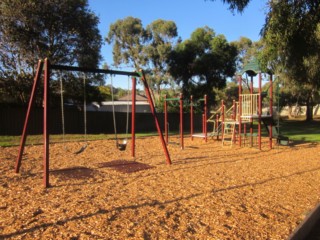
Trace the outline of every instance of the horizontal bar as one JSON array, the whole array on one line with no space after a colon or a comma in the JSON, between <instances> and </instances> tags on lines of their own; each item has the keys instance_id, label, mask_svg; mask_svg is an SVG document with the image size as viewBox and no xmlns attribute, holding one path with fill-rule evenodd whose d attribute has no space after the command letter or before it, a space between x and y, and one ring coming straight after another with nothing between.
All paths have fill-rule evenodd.
<instances>
[{"instance_id":1,"label":"horizontal bar","mask_svg":"<svg viewBox=\"0 0 320 240\"><path fill-rule=\"evenodd\" d=\"M91 68L81 67L70 66L60 65L50 65L51 70L52 69L59 70L73 71L84 72L98 73L109 74L122 75L129 76L140 77L140 75L138 72L120 71L116 70L100 69Z\"/></svg>"}]
</instances>

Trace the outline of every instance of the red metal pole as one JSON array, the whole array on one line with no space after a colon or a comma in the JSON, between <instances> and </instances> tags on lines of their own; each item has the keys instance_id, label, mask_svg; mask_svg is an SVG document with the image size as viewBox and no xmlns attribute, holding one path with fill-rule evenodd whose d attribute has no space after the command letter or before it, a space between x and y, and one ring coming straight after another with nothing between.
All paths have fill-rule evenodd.
<instances>
[{"instance_id":1,"label":"red metal pole","mask_svg":"<svg viewBox=\"0 0 320 240\"><path fill-rule=\"evenodd\" d=\"M180 100L179 98L180 106L180 141L181 149L184 149L184 139L183 128L184 130L183 123L183 96L184 95L180 94Z\"/></svg>"},{"instance_id":2,"label":"red metal pole","mask_svg":"<svg viewBox=\"0 0 320 240\"><path fill-rule=\"evenodd\" d=\"M167 97L165 94L164 99L164 122L165 136L165 140L167 145L169 144L168 133L168 120L167 105Z\"/></svg>"},{"instance_id":3,"label":"red metal pole","mask_svg":"<svg viewBox=\"0 0 320 240\"><path fill-rule=\"evenodd\" d=\"M258 114L258 140L259 148L261 151L261 122L262 106L262 100L261 93L262 83L261 72L259 72L259 103L258 107L259 105Z\"/></svg>"},{"instance_id":4,"label":"red metal pole","mask_svg":"<svg viewBox=\"0 0 320 240\"><path fill-rule=\"evenodd\" d=\"M225 115L224 110L225 112L224 100L221 100L221 122L222 126L221 131L222 135L221 133L222 140L224 136L225 120Z\"/></svg>"},{"instance_id":5,"label":"red metal pole","mask_svg":"<svg viewBox=\"0 0 320 240\"><path fill-rule=\"evenodd\" d=\"M40 80L41 74L43 67L43 61L39 59L35 77L32 90L29 102L26 116L25 120L22 134L20 144L18 156L16 160L15 169L15 173L19 173L20 168L21 164L22 157L24 150L27 135L26 132L28 127L30 114L32 107L34 103L35 96L35 92L39 84L38 84Z\"/></svg>"},{"instance_id":6,"label":"red metal pole","mask_svg":"<svg viewBox=\"0 0 320 240\"><path fill-rule=\"evenodd\" d=\"M207 142L207 95L205 95L204 98L204 130L205 138L205 142Z\"/></svg>"},{"instance_id":7,"label":"red metal pole","mask_svg":"<svg viewBox=\"0 0 320 240\"><path fill-rule=\"evenodd\" d=\"M132 77L132 100L131 117L131 149L132 157L135 157L135 122L136 104L136 78L134 77Z\"/></svg>"},{"instance_id":8,"label":"red metal pole","mask_svg":"<svg viewBox=\"0 0 320 240\"><path fill-rule=\"evenodd\" d=\"M253 145L253 119L251 116L250 121L250 136L251 148ZM254 93L253 88L253 76L251 76L250 89L250 94L253 94ZM251 95L251 104L253 104L253 98Z\"/></svg>"},{"instance_id":9,"label":"red metal pole","mask_svg":"<svg viewBox=\"0 0 320 240\"><path fill-rule=\"evenodd\" d=\"M233 120L235 121L236 119L236 111L235 100L233 100L233 104L232 107L233 105L232 119Z\"/></svg>"},{"instance_id":10,"label":"red metal pole","mask_svg":"<svg viewBox=\"0 0 320 240\"><path fill-rule=\"evenodd\" d=\"M193 97L191 94L190 99L190 128L191 140L193 140L193 127L194 129L193 123L194 125L193 120L194 116L193 115Z\"/></svg>"},{"instance_id":11,"label":"red metal pole","mask_svg":"<svg viewBox=\"0 0 320 240\"><path fill-rule=\"evenodd\" d=\"M239 101L238 103L239 107L238 105L239 111L238 109L239 113L238 111L239 118L238 120L239 122L239 146L241 147L242 142L242 138L241 134L242 130L242 117L241 119L242 113L242 95L241 97L242 91L242 77L240 76L238 76L239 86L238 93L239 91Z\"/></svg>"},{"instance_id":12,"label":"red metal pole","mask_svg":"<svg viewBox=\"0 0 320 240\"><path fill-rule=\"evenodd\" d=\"M154 118L156 127L158 132L161 143L166 157L166 162L167 164L171 164L172 163L170 157L162 132L160 126L157 116L156 110L155 109L153 100L151 96L150 90L147 82L145 76L144 72L140 69L141 76L141 80L143 84L145 89L146 95L148 99L151 110L151 112Z\"/></svg>"},{"instance_id":13,"label":"red metal pole","mask_svg":"<svg viewBox=\"0 0 320 240\"><path fill-rule=\"evenodd\" d=\"M270 74L270 78L269 82L270 86L269 90L270 100L269 105L270 105L269 109L270 108L269 112L270 111L271 120L273 119L273 81L272 77L273 78L272 74ZM272 123L273 121L270 121L269 140L269 145L271 150L272 148L272 134L273 136L272 129Z\"/></svg>"},{"instance_id":14,"label":"red metal pole","mask_svg":"<svg viewBox=\"0 0 320 240\"><path fill-rule=\"evenodd\" d=\"M219 113L217 113L215 121L215 129L214 130L217 134L217 140L219 140Z\"/></svg>"},{"instance_id":15,"label":"red metal pole","mask_svg":"<svg viewBox=\"0 0 320 240\"><path fill-rule=\"evenodd\" d=\"M43 130L44 150L44 172L43 181L45 188L49 187L49 130L48 132L49 124L49 86L50 72L50 68L48 59L45 59L44 80L44 91L43 108L44 106L43 113Z\"/></svg>"},{"instance_id":16,"label":"red metal pole","mask_svg":"<svg viewBox=\"0 0 320 240\"><path fill-rule=\"evenodd\" d=\"M205 133L205 129L203 128L205 128L204 125L204 112L202 115L202 133L204 134Z\"/></svg>"}]
</instances>

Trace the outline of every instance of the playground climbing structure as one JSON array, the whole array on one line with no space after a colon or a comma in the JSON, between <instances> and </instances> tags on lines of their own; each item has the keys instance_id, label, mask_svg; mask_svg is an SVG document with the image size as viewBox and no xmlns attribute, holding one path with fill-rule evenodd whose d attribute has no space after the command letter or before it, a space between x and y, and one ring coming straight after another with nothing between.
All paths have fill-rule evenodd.
<instances>
[{"instance_id":1,"label":"playground climbing structure","mask_svg":"<svg viewBox=\"0 0 320 240\"><path fill-rule=\"evenodd\" d=\"M237 142L239 146L246 145L248 142L252 147L255 142L260 150L261 149L262 141L261 142L262 134L262 124L265 124L269 140L269 147L272 148L274 127L272 105L273 107L273 75L270 73L267 74L269 83L268 89L269 93L265 92L262 92L262 73L256 60L251 61L237 77L239 90L238 91L238 101L234 101L231 107L227 110L223 100L221 103L221 107L210 116L207 121L213 123L213 132L208 136L217 137L218 140L221 135L222 140L222 145L230 144L231 146ZM242 75L249 77L249 88L247 91L243 91L244 87ZM254 92L253 77L258 77L258 92ZM264 101L267 105L263 107L263 98L269 94L269 102ZM255 133L254 131L253 122L257 121L257 128Z\"/></svg>"}]
</instances>

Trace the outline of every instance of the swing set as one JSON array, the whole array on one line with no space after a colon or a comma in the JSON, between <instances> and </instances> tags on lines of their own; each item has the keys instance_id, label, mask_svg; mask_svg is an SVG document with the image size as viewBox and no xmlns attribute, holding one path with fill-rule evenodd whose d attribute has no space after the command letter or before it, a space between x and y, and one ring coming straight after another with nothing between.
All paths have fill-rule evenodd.
<instances>
[{"instance_id":1,"label":"swing set","mask_svg":"<svg viewBox=\"0 0 320 240\"><path fill-rule=\"evenodd\" d=\"M111 92L112 104L113 122L115 136L116 142L116 148L121 151L127 150L126 149L126 148L128 140L129 119L129 101L127 98L126 113L126 129L125 138L121 143L119 140L117 132L116 117L114 99L113 80L112 74L111 76ZM129 75L128 77L128 92L129 90Z\"/></svg>"},{"instance_id":2,"label":"swing set","mask_svg":"<svg viewBox=\"0 0 320 240\"><path fill-rule=\"evenodd\" d=\"M144 73L141 69L137 72L119 71L115 70L99 69L80 67L57 65L50 64L49 59L39 60L38 63L30 98L28 106L22 133L19 150L15 165L15 172L19 173L27 136L27 131L29 123L31 110L32 110L35 100L35 94L40 85L40 80L43 72L43 148L43 183L46 188L50 186L49 181L49 123L50 119L49 116L50 112L49 107L49 86L51 71L53 70L89 73L95 73L115 75L122 75L132 77L132 116L131 125L132 123L131 132L131 147L132 157L135 157L135 128L136 82L138 77L143 85L155 123L165 156L167 165L171 164L170 156L160 126L155 108L155 105ZM127 139L120 143L117 135L116 126L115 110L113 108L113 117L116 140L116 147L121 151L125 151L127 144ZM86 125L86 99L84 96L84 133L85 139L87 134ZM87 147L87 143L80 149L74 153L78 154L84 151ZM63 84L61 79L60 85L62 97L62 104L63 106ZM63 133L64 135L64 116L62 116ZM84 74L84 92L85 88L86 79ZM62 105L62 112L65 110ZM128 116L127 118L127 127L128 125Z\"/></svg>"}]
</instances>

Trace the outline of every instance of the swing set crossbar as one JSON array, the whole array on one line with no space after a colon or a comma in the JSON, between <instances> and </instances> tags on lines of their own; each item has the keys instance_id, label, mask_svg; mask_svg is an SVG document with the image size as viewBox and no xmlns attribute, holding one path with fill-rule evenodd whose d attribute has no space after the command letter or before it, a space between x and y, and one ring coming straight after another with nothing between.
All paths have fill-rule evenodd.
<instances>
[{"instance_id":1,"label":"swing set crossbar","mask_svg":"<svg viewBox=\"0 0 320 240\"><path fill-rule=\"evenodd\" d=\"M138 72L122 71L117 70L101 69L90 68L82 67L69 66L61 65L57 65L51 64L50 67L52 69L58 70L73 71L91 73L99 73L106 74L119 75L137 77L141 77L141 76Z\"/></svg>"}]
</instances>

